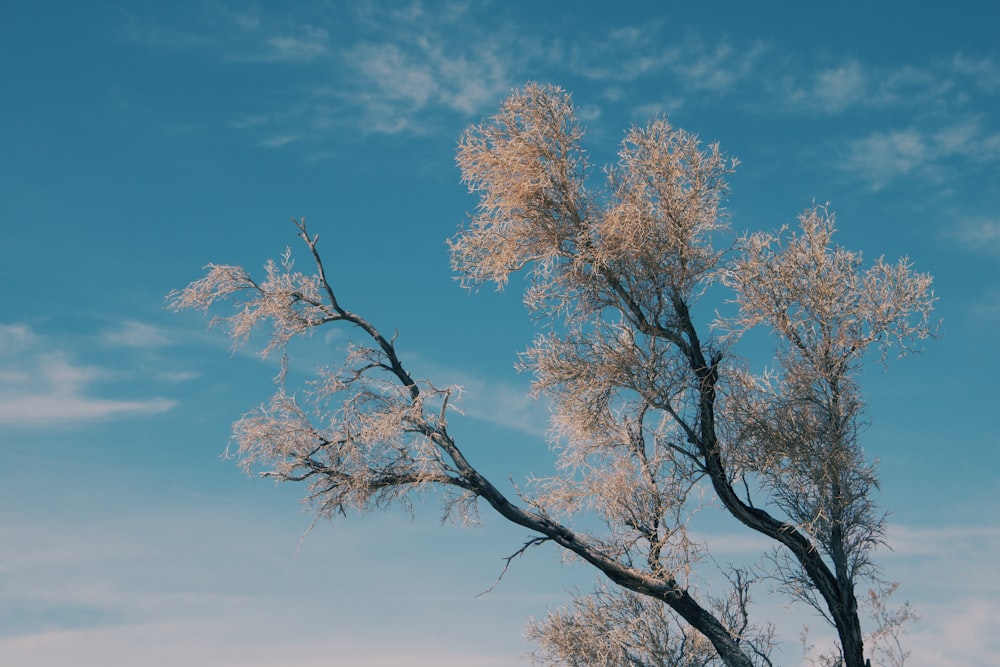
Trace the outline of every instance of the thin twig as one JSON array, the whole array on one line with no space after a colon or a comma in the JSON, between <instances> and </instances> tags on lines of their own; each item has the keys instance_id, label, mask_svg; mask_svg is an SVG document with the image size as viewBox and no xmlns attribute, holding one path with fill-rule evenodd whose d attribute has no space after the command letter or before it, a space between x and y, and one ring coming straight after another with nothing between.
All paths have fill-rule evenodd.
<instances>
[{"instance_id":1,"label":"thin twig","mask_svg":"<svg viewBox=\"0 0 1000 667\"><path fill-rule=\"evenodd\" d=\"M475 596L478 597L491 593L501 581L503 577L507 572L513 560L522 555L530 548L552 540L552 538L538 536L529 540L520 548L515 552L505 558L505 564L501 572L494 583L487 589Z\"/></svg>"}]
</instances>

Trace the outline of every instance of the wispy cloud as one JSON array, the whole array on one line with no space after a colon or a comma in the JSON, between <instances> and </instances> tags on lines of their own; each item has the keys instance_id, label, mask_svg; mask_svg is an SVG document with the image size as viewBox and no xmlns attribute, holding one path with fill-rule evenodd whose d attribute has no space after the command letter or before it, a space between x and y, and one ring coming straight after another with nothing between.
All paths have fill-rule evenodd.
<instances>
[{"instance_id":1,"label":"wispy cloud","mask_svg":"<svg viewBox=\"0 0 1000 667\"><path fill-rule=\"evenodd\" d=\"M205 50L219 47L223 42L220 36L209 31L200 32L186 28L180 29L162 25L149 21L133 13L123 11L123 21L121 31L121 35L124 40L152 49L171 51Z\"/></svg>"},{"instance_id":2,"label":"wispy cloud","mask_svg":"<svg viewBox=\"0 0 1000 667\"><path fill-rule=\"evenodd\" d=\"M124 39L153 49L175 51L216 51L225 60L236 62L280 62L299 63L308 62L327 56L330 50L330 35L326 29L310 22L264 15L256 6L245 10L234 10L219 2L207 6L195 16L188 16L182 27L172 27L132 13L125 13L122 31ZM184 16L180 11L173 19Z\"/></svg>"},{"instance_id":3,"label":"wispy cloud","mask_svg":"<svg viewBox=\"0 0 1000 667\"><path fill-rule=\"evenodd\" d=\"M0 600L0 652L6 663L36 667L210 664L222 667L261 667L284 664L306 667L328 665L333 654L337 664L445 666L509 665L510 643L484 647L482 628L502 627L515 642L524 606L513 613L498 601L473 597L491 579L480 570L465 573L461 562L448 571L428 572L426 559L400 558L392 545L403 534L418 549L450 539L435 522L417 529L408 517L383 517L335 531L316 531L297 558L295 546L303 527L255 508L200 503L162 508L143 497L101 516L68 512L51 520L0 512L6 535L18 548L0 550L0 572L11 575ZM372 572L393 570L395 575L374 581L338 574L317 587L313 578L331 562L342 563L345 573L355 564ZM434 629L441 620L420 610L451 608L450 625L462 638L444 647ZM359 603L374 597L385 602L371 607ZM328 595L336 595L342 604L329 606ZM442 592L447 582L461 592ZM373 548L359 551L361 543Z\"/></svg>"},{"instance_id":4,"label":"wispy cloud","mask_svg":"<svg viewBox=\"0 0 1000 667\"><path fill-rule=\"evenodd\" d=\"M465 417L474 419L537 439L541 444L548 440L551 409L551 403L544 397L536 398L532 396L528 378L522 375L523 381L518 381L512 377L506 379L491 377L469 371L450 363L439 363L413 354L410 359L413 368L419 368L421 373L439 387L451 386L460 389L450 404Z\"/></svg>"},{"instance_id":5,"label":"wispy cloud","mask_svg":"<svg viewBox=\"0 0 1000 667\"><path fill-rule=\"evenodd\" d=\"M948 179L950 172L944 168L947 161L955 159L971 164L994 162L1000 155L1000 132L985 128L978 118L954 119L949 124L929 123L933 127L913 126L901 129L874 132L848 143L838 165L841 170L861 176L873 190L881 189L900 176L917 175L925 179L939 181Z\"/></svg>"},{"instance_id":6,"label":"wispy cloud","mask_svg":"<svg viewBox=\"0 0 1000 667\"><path fill-rule=\"evenodd\" d=\"M847 154L840 164L841 169L861 176L872 189L880 189L895 177L909 173L926 163L930 149L925 135L913 129L874 133L854 141L849 145Z\"/></svg>"},{"instance_id":7,"label":"wispy cloud","mask_svg":"<svg viewBox=\"0 0 1000 667\"><path fill-rule=\"evenodd\" d=\"M498 98L519 82L517 72L540 55L543 49L536 41L501 23L488 26L467 19L463 12L428 14L417 7L408 14L388 13L381 17L384 35L392 35L392 39L366 39L357 41L344 51L342 61L349 69L348 86L354 93L354 100L364 108L364 130L379 132L421 131L420 117L425 110L442 111L467 117L482 113L494 106ZM459 40L452 37L458 32L464 36Z\"/></svg>"},{"instance_id":8,"label":"wispy cloud","mask_svg":"<svg viewBox=\"0 0 1000 667\"><path fill-rule=\"evenodd\" d=\"M102 334L103 341L111 345L129 347L140 347L144 348L165 346L171 344L170 338L160 329L152 325L132 320L122 322L119 328L108 330Z\"/></svg>"},{"instance_id":9,"label":"wispy cloud","mask_svg":"<svg viewBox=\"0 0 1000 667\"><path fill-rule=\"evenodd\" d=\"M515 72L540 55L538 41L501 21L486 22L471 17L463 4L454 3L426 11L419 2L400 7L369 6L313 8L302 17L257 9L237 13L219 5L195 22L212 40L200 38L194 27L185 32L143 24L131 18L127 31L130 40L152 48L195 49L212 53L222 61L250 66L262 62L292 68L279 103L269 96L230 125L258 138L253 142L268 149L293 144L314 144L346 129L368 133L428 132L445 118L477 116L492 108L499 97L520 82Z\"/></svg>"},{"instance_id":10,"label":"wispy cloud","mask_svg":"<svg viewBox=\"0 0 1000 667\"><path fill-rule=\"evenodd\" d=\"M1000 62L990 57L973 57L959 53L952 58L949 63L951 71L958 75L968 77L977 88L987 93L992 94L1000 91Z\"/></svg>"},{"instance_id":11,"label":"wispy cloud","mask_svg":"<svg viewBox=\"0 0 1000 667\"><path fill-rule=\"evenodd\" d=\"M995 564L996 554L1000 552L1000 527L987 523L925 528L891 525L888 539L894 550L883 555L889 574L903 582L899 595L912 601L922 620L908 629L904 644L913 651L912 663L918 667L945 664L989 665L1000 652L1000 638L994 630L1000 626L1000 610L994 602L1000 594L1000 575ZM984 508L984 516L993 516L994 509Z\"/></svg>"},{"instance_id":12,"label":"wispy cloud","mask_svg":"<svg viewBox=\"0 0 1000 667\"><path fill-rule=\"evenodd\" d=\"M606 34L596 39L572 43L565 47L567 54L564 59L571 70L589 79L606 83L630 82L648 75L659 73L677 62L681 55L680 47L666 47L661 41L662 21L653 21L646 25L609 28Z\"/></svg>"},{"instance_id":13,"label":"wispy cloud","mask_svg":"<svg viewBox=\"0 0 1000 667\"><path fill-rule=\"evenodd\" d=\"M330 35L324 28L308 24L298 25L283 29L278 29L272 32L264 32L259 23L249 24L245 22L239 25L244 28L243 32L254 37L240 40L241 45L226 55L226 59L238 62L303 63L314 61L329 56L331 47Z\"/></svg>"},{"instance_id":14,"label":"wispy cloud","mask_svg":"<svg viewBox=\"0 0 1000 667\"><path fill-rule=\"evenodd\" d=\"M566 55L558 59L569 69L592 80L608 83L626 83L650 77L672 77L686 91L709 90L719 92L726 90L751 75L759 64L760 57L770 49L762 42L737 43L723 38L707 39L697 35L686 34L680 35L673 31L674 26L655 20L640 26L611 27L601 36L590 36L565 46Z\"/></svg>"},{"instance_id":15,"label":"wispy cloud","mask_svg":"<svg viewBox=\"0 0 1000 667\"><path fill-rule=\"evenodd\" d=\"M932 667L945 664L978 665L993 664L994 656L1000 653L1000 639L994 629L1000 626L1000 610L994 602L1000 592L1000 575L994 561L1000 550L1000 527L985 523L924 528L894 524L889 525L888 542L893 548L879 551L875 560L884 567L883 574L891 580L899 580L902 585L891 601L894 605L909 601L921 619L907 626L902 640L904 648L913 652L905 664L917 667ZM768 583L762 580L756 596L757 612L777 624L780 636L785 640L784 656L799 654L793 640L803 625L810 625L814 631L811 638L819 643L833 640L832 631L801 606L788 606L781 598L766 595ZM740 562L748 556L752 558L769 550L768 540L745 534L711 533L693 535L709 544L716 558L723 562ZM985 516L992 516L991 508L984 508Z\"/></svg>"},{"instance_id":16,"label":"wispy cloud","mask_svg":"<svg viewBox=\"0 0 1000 667\"><path fill-rule=\"evenodd\" d=\"M787 93L787 103L793 107L826 113L839 113L856 104L864 102L868 96L868 75L860 63L854 59L841 65L821 69L810 75L808 83L803 87L793 86Z\"/></svg>"},{"instance_id":17,"label":"wispy cloud","mask_svg":"<svg viewBox=\"0 0 1000 667\"><path fill-rule=\"evenodd\" d=\"M271 50L271 58L281 60L310 60L325 55L328 51L329 34L322 28L311 26L304 26L301 34L293 35L286 34L269 37L267 43Z\"/></svg>"},{"instance_id":18,"label":"wispy cloud","mask_svg":"<svg viewBox=\"0 0 1000 667\"><path fill-rule=\"evenodd\" d=\"M830 66L813 63L786 63L779 73L781 96L784 101L784 112L803 113L841 114L858 108L879 109L894 107L926 107L936 100L941 101L945 93L956 84L942 67L918 67L910 65L896 69L877 68L852 58Z\"/></svg>"},{"instance_id":19,"label":"wispy cloud","mask_svg":"<svg viewBox=\"0 0 1000 667\"><path fill-rule=\"evenodd\" d=\"M676 68L678 72L695 90L705 89L717 92L727 91L738 83L749 78L754 73L760 56L768 50L767 46L759 42L743 45L736 45L723 41L718 43L712 48L699 53L695 53L689 62L682 61Z\"/></svg>"},{"instance_id":20,"label":"wispy cloud","mask_svg":"<svg viewBox=\"0 0 1000 667\"><path fill-rule=\"evenodd\" d=\"M272 136L262 140L259 145L268 148L280 148L296 142L302 137L296 134L282 134L280 135Z\"/></svg>"},{"instance_id":21,"label":"wispy cloud","mask_svg":"<svg viewBox=\"0 0 1000 667\"><path fill-rule=\"evenodd\" d=\"M990 58L971 58L958 54L950 58L937 58L923 62L895 67L886 67L852 58L840 62L824 63L794 59L786 56L771 63L772 67L756 70L760 77L772 91L775 98L768 112L799 113L845 114L859 109L883 111L903 111L918 119L935 116L939 122L941 114L966 113L979 97L994 95L1000 88L1000 63Z\"/></svg>"},{"instance_id":22,"label":"wispy cloud","mask_svg":"<svg viewBox=\"0 0 1000 667\"><path fill-rule=\"evenodd\" d=\"M1000 219L984 218L977 218L965 221L953 229L947 231L944 235L951 240L956 242L967 250L983 254L1000 256Z\"/></svg>"},{"instance_id":23,"label":"wispy cloud","mask_svg":"<svg viewBox=\"0 0 1000 667\"><path fill-rule=\"evenodd\" d=\"M127 399L103 397L95 393L95 386L110 379L111 372L98 366L77 363L50 341L22 324L0 325L0 357L6 369L0 375L0 424L39 427L105 419L128 415L152 414L167 411L175 405L174 401L160 397L138 399L131 397ZM109 333L106 339L117 344L129 346L159 344L163 341L154 330L127 325L123 330Z\"/></svg>"},{"instance_id":24,"label":"wispy cloud","mask_svg":"<svg viewBox=\"0 0 1000 667\"><path fill-rule=\"evenodd\" d=\"M932 667L938 665L986 665L995 664L996 655L1000 655L1000 642L996 630L1000 625L1000 611L993 596L983 595L972 599L966 598L950 604L924 604L918 609L922 619L904 637L905 647L912 652L912 659L907 661L907 665Z\"/></svg>"},{"instance_id":25,"label":"wispy cloud","mask_svg":"<svg viewBox=\"0 0 1000 667\"><path fill-rule=\"evenodd\" d=\"M201 377L201 373L193 371L165 371L156 374L156 379L169 382L182 382L195 379Z\"/></svg>"},{"instance_id":26,"label":"wispy cloud","mask_svg":"<svg viewBox=\"0 0 1000 667\"><path fill-rule=\"evenodd\" d=\"M978 524L968 524L926 528L894 524L890 528L890 540L896 552L900 554L947 557L959 551L964 554L986 557L1000 551L1000 525L985 522ZM989 579L995 583L1000 584L1000 570ZM992 517L994 512L991 511L983 515ZM966 548L956 549L959 544Z\"/></svg>"},{"instance_id":27,"label":"wispy cloud","mask_svg":"<svg viewBox=\"0 0 1000 667\"><path fill-rule=\"evenodd\" d=\"M992 115L975 112L1000 89L1000 64L993 56L939 54L906 66L888 66L855 57L799 57L766 42L705 35L667 21L626 22L585 33L551 34L542 25L518 24L509 15L458 2L436 4L432 10L420 1L346 7L332 3L286 12L260 6L238 11L215 3L184 25L188 31L129 18L126 30L132 40L152 48L199 50L229 64L273 63L282 76L270 82L229 125L262 149L296 149L312 160L337 154L329 149L331 137L449 133L490 113L509 90L531 79L571 86L582 79L598 88L595 97L578 99L589 122L599 120L594 98L629 108L635 120L693 105L718 104L720 99L767 117L794 115L829 122L861 111L880 114L886 125L876 132L866 119L863 134L838 134L833 153L840 169L878 190L905 176L940 182L950 177L945 160L958 159L984 164L1000 159L1000 132Z\"/></svg>"},{"instance_id":28,"label":"wispy cloud","mask_svg":"<svg viewBox=\"0 0 1000 667\"><path fill-rule=\"evenodd\" d=\"M19 323L13 324L0 324L0 353L13 356L31 348L38 343L39 338L27 325Z\"/></svg>"},{"instance_id":29,"label":"wispy cloud","mask_svg":"<svg viewBox=\"0 0 1000 667\"><path fill-rule=\"evenodd\" d=\"M542 440L547 437L549 426L549 405L547 401L533 398L524 387L509 383L464 377L461 407L468 416L511 429Z\"/></svg>"},{"instance_id":30,"label":"wispy cloud","mask_svg":"<svg viewBox=\"0 0 1000 667\"><path fill-rule=\"evenodd\" d=\"M674 98L660 102L657 108L676 109L685 94L708 91L722 94L753 75L767 47L759 42L744 44L669 34L663 22L607 28L604 34L555 39L540 31L454 3L431 12L417 2L396 8L374 7L311 16L306 22L255 10L248 12L215 11L207 34L213 35L212 47L224 61L248 63L269 62L315 68L312 75L301 69L294 78L299 84L287 93L295 102L249 111L231 124L234 128L265 137L255 140L259 146L273 148L293 143L313 143L348 124L367 133L425 133L457 118L463 123L494 110L497 100L529 78L562 83L561 79L578 76L607 85L606 97L613 98L617 86L656 76L673 79ZM147 36L139 41L156 48L167 40L150 37L168 31L152 28L131 31ZM204 40L175 35L177 48L186 43L201 49ZM353 31L333 30L335 25L347 23L358 27Z\"/></svg>"},{"instance_id":31,"label":"wispy cloud","mask_svg":"<svg viewBox=\"0 0 1000 667\"><path fill-rule=\"evenodd\" d=\"M807 66L786 65L779 88L783 89L784 113L848 116L860 110L879 113L890 126L858 136L840 136L831 152L840 171L862 182L874 192L903 179L913 179L938 186L961 187L956 179L976 170L993 170L1000 157L1000 131L995 116L977 110L996 105L987 98L1000 89L1000 66L992 58L973 59L957 55L949 59L939 58L919 64L893 68L878 67L854 59L810 72ZM866 119L863 126L872 127L871 119Z\"/></svg>"}]
</instances>

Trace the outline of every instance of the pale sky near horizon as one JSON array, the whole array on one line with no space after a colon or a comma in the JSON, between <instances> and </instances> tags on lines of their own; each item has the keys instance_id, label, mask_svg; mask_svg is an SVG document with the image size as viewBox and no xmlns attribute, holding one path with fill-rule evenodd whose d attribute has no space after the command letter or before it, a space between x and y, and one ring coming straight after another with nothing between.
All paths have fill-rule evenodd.
<instances>
[{"instance_id":1,"label":"pale sky near horizon","mask_svg":"<svg viewBox=\"0 0 1000 667\"><path fill-rule=\"evenodd\" d=\"M918 270L934 274L942 336L918 355L866 373L867 452L879 459L892 548L877 558L922 618L905 636L911 667L1000 664L1000 498L996 378L1000 371L1000 85L999 6L962 0L923 10L908 2L834 4L707 2L232 2L224 0L40 2L0 4L0 243L4 309L0 316L0 664L27 667L430 665L449 667L525 664L524 623L567 600L566 588L592 589L597 575L542 546L517 561L495 591L480 597L527 535L484 512L482 528L441 527L432 497L415 503L414 518L397 511L316 524L298 505L299 489L245 476L225 455L231 423L270 395L276 363L239 351L195 314L167 312L163 296L195 279L208 262L242 264L255 271L290 244L304 263L289 217L309 219L343 302L399 336L400 351L416 375L465 386L465 419L453 426L469 457L497 479L520 481L549 469L545 407L526 398L530 379L512 368L535 331L516 290L467 293L453 280L445 243L476 203L460 182L453 151L464 128L491 115L510 90L535 80L571 90L595 164L612 162L624 130L659 113L740 159L727 206L735 230L777 229L814 202L829 202L839 221L838 242L871 258L910 256ZM761 612L780 614L784 641L775 664L799 665L798 625L822 625L800 610L789 612L762 587ZM295 373L333 360L342 334L330 332L292 350ZM752 555L761 545L722 520L710 525L725 554Z\"/></svg>"}]
</instances>

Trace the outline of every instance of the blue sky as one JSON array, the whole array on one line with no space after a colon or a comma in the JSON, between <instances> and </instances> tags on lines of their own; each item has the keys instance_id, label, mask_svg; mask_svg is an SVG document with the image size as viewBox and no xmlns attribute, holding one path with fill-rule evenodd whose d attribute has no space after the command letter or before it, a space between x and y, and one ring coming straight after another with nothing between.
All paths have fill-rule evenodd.
<instances>
[{"instance_id":1,"label":"blue sky","mask_svg":"<svg viewBox=\"0 0 1000 667\"><path fill-rule=\"evenodd\" d=\"M465 385L466 420L455 426L469 457L499 480L547 470L544 407L525 398L529 380L512 367L534 332L516 291L467 293L452 279L445 243L476 203L459 182L453 151L463 128L490 115L511 89L533 79L572 90L594 163L610 162L625 129L659 112L741 160L727 205L736 229L776 229L814 202L829 202L838 215L841 243L872 256L907 257L934 276L943 336L919 356L866 374L871 423L865 448L880 461L892 546L879 559L923 618L907 635L913 665L998 664L1000 500L996 378L1000 371L1000 56L995 33L1000 11L985 2L953 1L925 11L903 2L868 4L595 2L369 3L105 2L88 2L3 3L0 7L0 245L4 308L0 320L0 663L38 667L62 665L511 665L531 648L521 638L524 621L566 600L566 587L591 588L596 577L544 547L519 560L495 592L479 598L526 535L485 514L480 530L439 525L434 502L416 506L415 517L394 513L320 524L301 542L312 518L298 506L298 489L249 478L223 457L232 421L268 396L276 366L245 350L231 355L227 341L196 315L167 313L163 296L197 278L208 261L257 267L295 241L291 215L309 219L344 302L387 330L399 329L401 350L416 375ZM293 349L296 373L331 359L340 338L319 335ZM782 664L798 664L797 616L761 592L765 613L786 614ZM723 527L717 538L742 554L757 546Z\"/></svg>"}]
</instances>

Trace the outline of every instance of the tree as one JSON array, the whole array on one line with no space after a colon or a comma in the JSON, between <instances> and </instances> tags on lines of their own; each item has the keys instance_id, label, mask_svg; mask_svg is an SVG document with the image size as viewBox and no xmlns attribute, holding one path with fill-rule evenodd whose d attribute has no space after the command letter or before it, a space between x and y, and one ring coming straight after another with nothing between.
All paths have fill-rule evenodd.
<instances>
[{"instance_id":1,"label":"tree","mask_svg":"<svg viewBox=\"0 0 1000 667\"><path fill-rule=\"evenodd\" d=\"M850 667L864 667L865 647L856 587L878 578L872 552L884 539L884 517L871 498L879 480L858 441L866 419L858 379L866 352L908 352L933 333L931 277L914 272L908 260L863 266L861 256L833 244L834 215L821 206L803 212L797 228L732 237L722 203L735 161L660 117L627 133L603 189L590 190L591 172L569 95L554 87L530 84L505 100L497 116L466 131L457 151L463 180L480 199L477 211L450 242L453 267L468 288L492 282L502 287L514 271L528 271L525 302L544 327L520 361L534 376L534 392L550 400L558 473L512 498L479 472L449 430L455 390L411 376L391 339L362 315L348 309L327 279L317 242L302 219L295 223L316 267L309 275L295 270L289 250L258 283L240 266L209 265L206 276L167 297L172 308L208 309L221 300L235 305L234 313L213 318L241 345L255 328L271 325L266 353L283 351L290 339L324 325L354 326L362 341L347 349L340 367L320 369L312 388L301 396L287 390L283 373L273 398L234 424L241 465L282 481L307 483L307 497L321 517L406 503L421 489L439 488L448 515L471 518L482 503L534 535L514 556L537 544L552 543L595 568L614 584L529 627L540 646L537 659L568 664L725 665L744 667L769 663L774 634L767 623L750 622L750 585L765 576L787 595L814 608L835 628L839 641L835 658ZM714 563L687 530L689 518L707 500L718 504L741 526L771 541L775 549L755 569L724 568L730 592L715 597L693 582ZM742 335L755 326L769 330L776 350L769 366L755 369L737 353ZM601 658L588 654L601 627L619 630ZM728 314L700 322L694 310L722 304L726 293Z\"/></svg>"}]
</instances>

